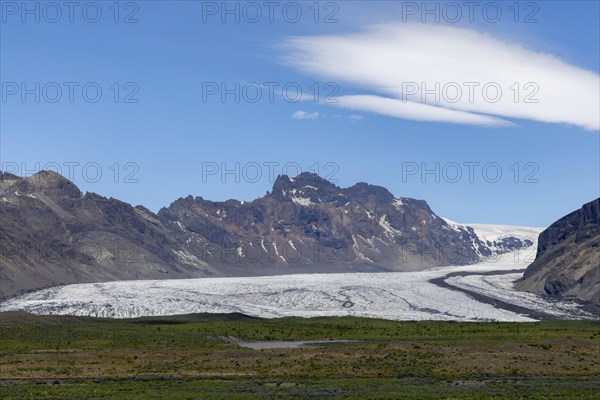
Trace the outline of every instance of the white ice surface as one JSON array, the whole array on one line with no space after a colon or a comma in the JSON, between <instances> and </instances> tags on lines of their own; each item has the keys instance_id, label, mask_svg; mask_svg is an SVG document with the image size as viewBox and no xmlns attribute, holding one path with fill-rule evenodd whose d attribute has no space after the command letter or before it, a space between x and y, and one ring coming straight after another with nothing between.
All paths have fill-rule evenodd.
<instances>
[{"instance_id":1,"label":"white ice surface","mask_svg":"<svg viewBox=\"0 0 600 400\"><path fill-rule=\"evenodd\" d=\"M476 224L464 224L462 225L472 227L476 234L481 240L493 242L497 240L512 236L513 237L521 239L528 239L535 243L543 228L502 225Z\"/></svg>"},{"instance_id":2,"label":"white ice surface","mask_svg":"<svg viewBox=\"0 0 600 400\"><path fill-rule=\"evenodd\" d=\"M401 320L511 321L533 321L529 317L494 307L478 301L463 293L439 287L429 282L432 278L442 277L449 273L463 271L479 272L523 269L526 265L524 258L508 254L495 260L468 266L439 267L417 272L317 274L305 274L259 277L213 278L175 280L131 281L70 285L42 290L23 295L0 304L0 311L23 310L39 314L62 314L117 318L195 313L225 313L236 312L262 317L303 316L359 316ZM486 276L484 280L480 276L449 279L453 285L468 285L469 289L512 303L553 314L562 318L586 318L576 304L564 302L547 302L539 296L514 291L509 283L519 274Z\"/></svg>"},{"instance_id":3,"label":"white ice surface","mask_svg":"<svg viewBox=\"0 0 600 400\"><path fill-rule=\"evenodd\" d=\"M529 309L542 312L553 315L557 317L584 318L593 318L594 316L580 309L579 304L571 301L559 300L547 297L538 296L529 292L517 291L513 289L514 282L523 276L520 272L515 274L493 275L471 275L462 277L458 276L446 279L446 283L456 287L468 290L496 299L512 304L518 305Z\"/></svg>"}]
</instances>

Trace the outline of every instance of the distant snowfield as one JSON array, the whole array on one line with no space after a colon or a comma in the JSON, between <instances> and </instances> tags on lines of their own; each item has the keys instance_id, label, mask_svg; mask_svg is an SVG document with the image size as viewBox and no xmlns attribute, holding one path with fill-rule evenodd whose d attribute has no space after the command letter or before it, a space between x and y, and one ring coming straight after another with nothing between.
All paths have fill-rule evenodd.
<instances>
[{"instance_id":1,"label":"distant snowfield","mask_svg":"<svg viewBox=\"0 0 600 400\"><path fill-rule=\"evenodd\" d=\"M121 318L199 313L226 313L237 312L259 317L299 316L304 317L327 316L357 316L401 320L509 321L535 321L530 317L481 302L462 292L440 287L428 281L455 272L471 272L506 271L523 269L531 260L526 252L518 256L510 253L497 260L473 265L435 268L418 272L378 273L310 274L257 277L187 279L183 280L123 281L105 283L69 285L41 290L12 299L0 304L0 311L23 310L38 314L53 314ZM541 311L563 319L595 318L592 314L584 313L576 303L553 301L528 293L517 292L512 289L512 282L518 274L474 275L447 278L447 283L533 310Z\"/></svg>"},{"instance_id":2,"label":"distant snowfield","mask_svg":"<svg viewBox=\"0 0 600 400\"><path fill-rule=\"evenodd\" d=\"M528 239L537 244L537 238L542 229L537 227L519 227L504 225L474 224L462 224L463 226L467 226L473 228L478 237L484 241L493 241L511 236L517 238ZM456 224L458 223L452 222Z\"/></svg>"}]
</instances>

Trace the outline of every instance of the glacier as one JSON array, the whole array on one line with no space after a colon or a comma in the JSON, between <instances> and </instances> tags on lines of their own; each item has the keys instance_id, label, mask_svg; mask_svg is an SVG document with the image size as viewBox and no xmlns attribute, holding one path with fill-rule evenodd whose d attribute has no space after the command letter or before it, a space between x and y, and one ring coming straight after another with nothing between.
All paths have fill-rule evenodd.
<instances>
[{"instance_id":1,"label":"glacier","mask_svg":"<svg viewBox=\"0 0 600 400\"><path fill-rule=\"evenodd\" d=\"M113 282L66 285L31 292L0 303L0 311L21 310L37 314L89 316L107 318L128 318L199 313L243 313L251 316L271 318L278 317L354 316L400 320L505 321L536 321L531 315L479 301L461 289L467 290L561 319L592 319L598 317L584 310L579 303L551 299L529 293L514 291L511 283L522 275L522 271L531 260L530 251L510 253L474 265L438 267L416 272L305 274L252 277L229 277L169 280L120 281ZM441 277L451 288L439 286L429 281ZM454 273L462 273L467 276L446 276Z\"/></svg>"}]
</instances>

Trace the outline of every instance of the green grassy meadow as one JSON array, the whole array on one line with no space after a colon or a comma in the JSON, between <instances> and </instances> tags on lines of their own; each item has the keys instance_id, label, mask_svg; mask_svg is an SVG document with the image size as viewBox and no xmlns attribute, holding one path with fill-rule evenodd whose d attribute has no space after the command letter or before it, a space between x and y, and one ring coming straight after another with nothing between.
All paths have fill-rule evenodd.
<instances>
[{"instance_id":1,"label":"green grassy meadow","mask_svg":"<svg viewBox=\"0 0 600 400\"><path fill-rule=\"evenodd\" d=\"M24 313L0 313L0 399L239 399L290 398L391 399L475 399L494 398L523 399L550 398L597 399L600 385L600 324L594 321L553 321L530 323L403 322L345 317L260 319L239 315L196 315L125 320L114 320L64 316L36 316ZM351 340L346 343L333 342L307 348L254 350L238 346L233 338L252 341L323 340Z\"/></svg>"}]
</instances>

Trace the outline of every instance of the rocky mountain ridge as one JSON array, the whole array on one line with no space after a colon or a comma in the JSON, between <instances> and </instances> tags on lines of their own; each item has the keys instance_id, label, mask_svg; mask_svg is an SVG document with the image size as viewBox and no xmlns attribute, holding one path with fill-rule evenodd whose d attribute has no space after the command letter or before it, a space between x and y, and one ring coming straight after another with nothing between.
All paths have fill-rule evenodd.
<instances>
[{"instance_id":1,"label":"rocky mountain ridge","mask_svg":"<svg viewBox=\"0 0 600 400\"><path fill-rule=\"evenodd\" d=\"M535 261L528 266L521 281L515 286L519 289L559 297L576 297L600 305L600 197L584 205L579 209L558 220L540 234Z\"/></svg>"},{"instance_id":2,"label":"rocky mountain ridge","mask_svg":"<svg viewBox=\"0 0 600 400\"><path fill-rule=\"evenodd\" d=\"M93 193L83 193L70 181L52 171L43 171L26 178L4 173L0 174L0 247L0 290L3 298L23 291L61 284L136 279L155 279L278 274L296 272L400 271L417 270L433 266L470 264L495 254L531 246L533 242L530 236L505 235L497 240L482 240L471 227L448 222L434 214L425 201L395 197L383 187L360 183L348 188L340 188L315 174L304 173L294 178L278 176L270 193L251 202L236 201L214 202L197 197L180 198L156 214L147 209Z\"/></svg>"}]
</instances>

